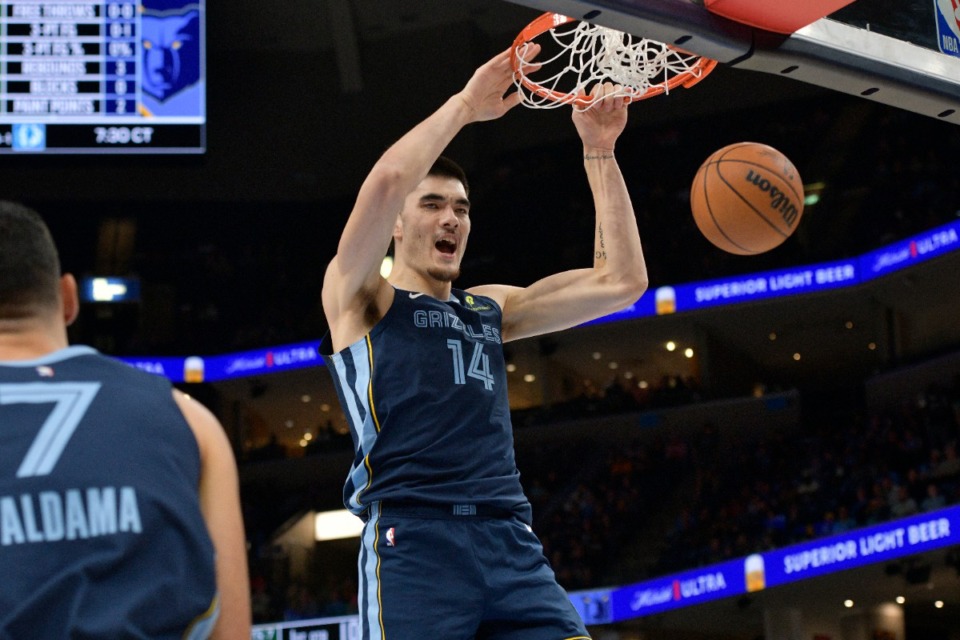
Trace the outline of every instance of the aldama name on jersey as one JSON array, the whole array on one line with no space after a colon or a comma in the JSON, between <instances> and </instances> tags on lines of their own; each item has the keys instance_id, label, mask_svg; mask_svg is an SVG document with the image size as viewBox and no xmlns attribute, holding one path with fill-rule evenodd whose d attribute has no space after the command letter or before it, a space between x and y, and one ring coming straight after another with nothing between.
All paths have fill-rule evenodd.
<instances>
[{"instance_id":1,"label":"aldama name on jersey","mask_svg":"<svg viewBox=\"0 0 960 640\"><path fill-rule=\"evenodd\" d=\"M136 490L127 486L78 489L70 489L62 492L54 491L43 491L36 494L23 494L19 496L0 496L0 546L39 542L84 539L121 533L141 533L142 525Z\"/></svg>"}]
</instances>

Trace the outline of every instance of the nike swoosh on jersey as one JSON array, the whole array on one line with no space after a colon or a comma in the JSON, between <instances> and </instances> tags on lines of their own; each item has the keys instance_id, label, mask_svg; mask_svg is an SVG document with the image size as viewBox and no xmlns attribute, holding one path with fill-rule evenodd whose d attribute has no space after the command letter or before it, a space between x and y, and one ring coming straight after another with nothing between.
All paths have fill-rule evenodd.
<instances>
[{"instance_id":1,"label":"nike swoosh on jersey","mask_svg":"<svg viewBox=\"0 0 960 640\"><path fill-rule=\"evenodd\" d=\"M421 292L410 292L409 295L410 299L415 299L425 294Z\"/></svg>"}]
</instances>

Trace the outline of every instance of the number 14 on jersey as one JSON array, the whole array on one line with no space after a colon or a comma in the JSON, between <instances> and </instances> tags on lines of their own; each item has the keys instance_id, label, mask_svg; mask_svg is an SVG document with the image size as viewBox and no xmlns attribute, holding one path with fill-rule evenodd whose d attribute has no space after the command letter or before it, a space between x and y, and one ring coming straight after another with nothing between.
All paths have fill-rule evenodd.
<instances>
[{"instance_id":1,"label":"number 14 on jersey","mask_svg":"<svg viewBox=\"0 0 960 640\"><path fill-rule=\"evenodd\" d=\"M466 377L474 378L482 382L486 390L492 390L494 382L494 378L490 371L488 355L483 353L484 344L475 343L469 365L466 369L462 341L458 339L447 339L447 346L452 353L454 383L460 385L466 384Z\"/></svg>"}]
</instances>

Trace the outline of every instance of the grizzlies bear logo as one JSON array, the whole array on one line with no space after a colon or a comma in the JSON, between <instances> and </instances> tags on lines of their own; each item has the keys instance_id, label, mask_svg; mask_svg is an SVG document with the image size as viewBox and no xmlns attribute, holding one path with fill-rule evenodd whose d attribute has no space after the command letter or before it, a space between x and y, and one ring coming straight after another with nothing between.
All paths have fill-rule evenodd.
<instances>
[{"instance_id":1,"label":"grizzlies bear logo","mask_svg":"<svg viewBox=\"0 0 960 640\"><path fill-rule=\"evenodd\" d=\"M199 111L202 49L200 6L195 3L186 3L182 0L154 0L142 6L142 88L145 95L144 106L148 115L193 115Z\"/></svg>"}]
</instances>

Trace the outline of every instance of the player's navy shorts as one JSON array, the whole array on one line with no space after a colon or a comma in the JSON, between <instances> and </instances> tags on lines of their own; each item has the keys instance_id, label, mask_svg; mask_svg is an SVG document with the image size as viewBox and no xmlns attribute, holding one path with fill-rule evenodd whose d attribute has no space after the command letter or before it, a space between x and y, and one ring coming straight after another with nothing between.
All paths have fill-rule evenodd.
<instances>
[{"instance_id":1,"label":"player's navy shorts","mask_svg":"<svg viewBox=\"0 0 960 640\"><path fill-rule=\"evenodd\" d=\"M526 523L507 513L496 513L475 505L417 506L374 503L367 511L359 559L359 605L363 640L422 640L426 638L449 640L590 640L584 625L546 560L540 542Z\"/></svg>"}]
</instances>

